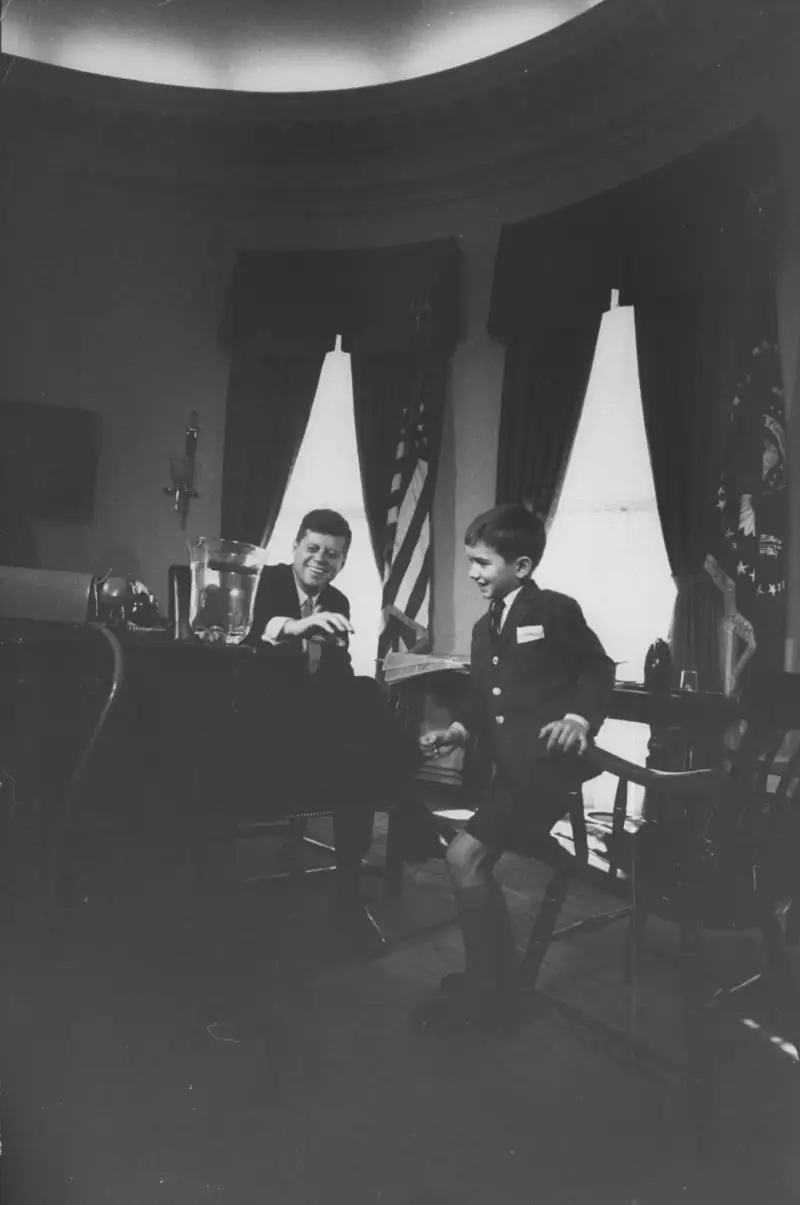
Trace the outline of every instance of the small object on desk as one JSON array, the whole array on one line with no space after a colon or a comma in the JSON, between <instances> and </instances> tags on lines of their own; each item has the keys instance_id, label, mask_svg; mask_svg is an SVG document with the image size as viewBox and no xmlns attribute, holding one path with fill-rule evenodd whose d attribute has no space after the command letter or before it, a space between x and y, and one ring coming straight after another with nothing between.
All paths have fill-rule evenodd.
<instances>
[{"instance_id":1,"label":"small object on desk","mask_svg":"<svg viewBox=\"0 0 800 1205\"><path fill-rule=\"evenodd\" d=\"M428 674L452 671L465 675L469 675L469 658L455 654L451 655L420 654L391 652L386 655L383 665L384 677L387 685Z\"/></svg>"},{"instance_id":2,"label":"small object on desk","mask_svg":"<svg viewBox=\"0 0 800 1205\"><path fill-rule=\"evenodd\" d=\"M683 670L680 676L680 690L686 692L698 692L698 676L697 671L691 670Z\"/></svg>"},{"instance_id":3,"label":"small object on desk","mask_svg":"<svg viewBox=\"0 0 800 1205\"><path fill-rule=\"evenodd\" d=\"M645 659L644 670L644 684L647 691L660 692L669 692L672 667L672 659L669 645L662 639L658 639L650 645Z\"/></svg>"}]
</instances>

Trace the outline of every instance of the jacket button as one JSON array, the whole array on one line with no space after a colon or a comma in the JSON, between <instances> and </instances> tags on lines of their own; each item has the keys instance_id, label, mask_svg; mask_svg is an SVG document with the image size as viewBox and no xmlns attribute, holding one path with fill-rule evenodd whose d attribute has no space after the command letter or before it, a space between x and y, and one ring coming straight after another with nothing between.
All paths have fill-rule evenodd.
<instances>
[{"instance_id":1,"label":"jacket button","mask_svg":"<svg viewBox=\"0 0 800 1205\"><path fill-rule=\"evenodd\" d=\"M502 691L500 687L499 686L495 686L492 690L492 695L497 696L501 695Z\"/></svg>"},{"instance_id":2,"label":"jacket button","mask_svg":"<svg viewBox=\"0 0 800 1205\"><path fill-rule=\"evenodd\" d=\"M504 722L504 716L502 715L498 715L495 717L497 725L498 724L503 724Z\"/></svg>"},{"instance_id":3,"label":"jacket button","mask_svg":"<svg viewBox=\"0 0 800 1205\"><path fill-rule=\"evenodd\" d=\"M492 659L492 664L494 665L498 665L499 663L499 657L495 655Z\"/></svg>"}]
</instances>

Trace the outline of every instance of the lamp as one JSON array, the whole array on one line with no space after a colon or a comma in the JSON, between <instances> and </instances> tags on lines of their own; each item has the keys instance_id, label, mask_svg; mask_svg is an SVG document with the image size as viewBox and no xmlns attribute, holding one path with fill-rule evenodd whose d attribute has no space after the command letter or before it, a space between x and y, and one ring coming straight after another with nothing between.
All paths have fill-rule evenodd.
<instances>
[{"instance_id":1,"label":"lamp","mask_svg":"<svg viewBox=\"0 0 800 1205\"><path fill-rule=\"evenodd\" d=\"M164 487L164 493L175 499L175 510L181 517L181 529L185 529L191 499L199 496L194 487L194 482L196 467L196 452L198 436L198 416L196 412L191 411L185 433L185 456L169 456L169 465L172 484Z\"/></svg>"}]
</instances>

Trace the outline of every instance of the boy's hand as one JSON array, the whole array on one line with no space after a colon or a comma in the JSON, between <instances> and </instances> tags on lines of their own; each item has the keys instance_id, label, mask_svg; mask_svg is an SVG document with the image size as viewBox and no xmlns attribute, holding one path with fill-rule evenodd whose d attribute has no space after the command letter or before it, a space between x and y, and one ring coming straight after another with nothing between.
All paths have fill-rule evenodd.
<instances>
[{"instance_id":1,"label":"boy's hand","mask_svg":"<svg viewBox=\"0 0 800 1205\"><path fill-rule=\"evenodd\" d=\"M439 757L453 752L464 745L463 730L459 727L452 726L447 729L430 731L422 736L419 741L419 748L426 757Z\"/></svg>"},{"instance_id":2,"label":"boy's hand","mask_svg":"<svg viewBox=\"0 0 800 1205\"><path fill-rule=\"evenodd\" d=\"M352 624L344 615L334 612L319 611L300 619L287 621L284 626L282 634L287 637L298 638L302 637L308 639L315 638L323 642L340 639L353 632Z\"/></svg>"},{"instance_id":3,"label":"boy's hand","mask_svg":"<svg viewBox=\"0 0 800 1205\"><path fill-rule=\"evenodd\" d=\"M547 751L564 753L577 749L578 754L583 754L588 747L588 726L577 718L566 717L561 720L552 722L543 727L539 734L541 740L547 738Z\"/></svg>"}]
</instances>

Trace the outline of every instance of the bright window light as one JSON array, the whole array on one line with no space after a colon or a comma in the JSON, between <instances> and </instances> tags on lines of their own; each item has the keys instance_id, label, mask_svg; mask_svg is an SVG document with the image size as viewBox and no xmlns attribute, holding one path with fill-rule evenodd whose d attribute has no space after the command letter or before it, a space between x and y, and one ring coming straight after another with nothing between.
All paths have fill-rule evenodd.
<instances>
[{"instance_id":1,"label":"bright window light","mask_svg":"<svg viewBox=\"0 0 800 1205\"><path fill-rule=\"evenodd\" d=\"M611 657L618 663L617 679L642 682L645 653L654 639L668 635L676 592L661 532L641 404L632 307L610 309L603 319L583 411L557 511L548 538L547 550L535 577L540 585L574 596ZM648 728L609 720L603 728L599 743L617 754L643 764L647 754ZM604 775L598 786L587 784L596 804L608 798L613 780ZM630 787L636 801L642 790Z\"/></svg>"},{"instance_id":2,"label":"bright window light","mask_svg":"<svg viewBox=\"0 0 800 1205\"><path fill-rule=\"evenodd\" d=\"M353 539L346 565L335 581L350 601L354 634L349 644L355 672L374 677L381 608L381 585L372 550L362 496L355 430L350 359L337 340L337 348L326 357L308 426L267 551L267 562L271 564L290 561L295 536L303 516L312 509L329 508L341 512L351 526Z\"/></svg>"}]
</instances>

